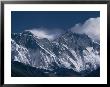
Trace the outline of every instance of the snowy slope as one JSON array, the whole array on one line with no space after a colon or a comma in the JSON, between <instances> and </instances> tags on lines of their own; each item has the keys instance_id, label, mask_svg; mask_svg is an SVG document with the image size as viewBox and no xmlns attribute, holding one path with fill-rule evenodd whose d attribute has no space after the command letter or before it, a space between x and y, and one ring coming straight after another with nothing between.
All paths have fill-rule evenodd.
<instances>
[{"instance_id":1,"label":"snowy slope","mask_svg":"<svg viewBox=\"0 0 110 87\"><path fill-rule=\"evenodd\" d=\"M89 70L91 73L94 69L95 70L100 67L100 45L91 40L87 35L83 34L78 34L70 32L67 32L60 37L56 39L53 41L49 41L49 40L45 38L41 39L37 38L34 34L28 31L25 31L20 34L12 34L12 61L17 61L22 63L27 64L33 67L40 68L40 69L53 70L52 66L58 65L56 66L61 67L63 67L68 69L72 69L77 72L81 72L87 70Z\"/></svg>"}]
</instances>

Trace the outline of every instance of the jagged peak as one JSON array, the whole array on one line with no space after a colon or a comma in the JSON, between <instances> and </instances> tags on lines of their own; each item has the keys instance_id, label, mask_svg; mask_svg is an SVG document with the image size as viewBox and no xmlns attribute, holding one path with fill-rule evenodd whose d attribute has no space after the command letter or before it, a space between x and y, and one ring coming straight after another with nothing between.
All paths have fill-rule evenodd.
<instances>
[{"instance_id":1,"label":"jagged peak","mask_svg":"<svg viewBox=\"0 0 110 87\"><path fill-rule=\"evenodd\" d=\"M32 32L28 30L25 30L21 33L24 34L33 35L33 33Z\"/></svg>"}]
</instances>

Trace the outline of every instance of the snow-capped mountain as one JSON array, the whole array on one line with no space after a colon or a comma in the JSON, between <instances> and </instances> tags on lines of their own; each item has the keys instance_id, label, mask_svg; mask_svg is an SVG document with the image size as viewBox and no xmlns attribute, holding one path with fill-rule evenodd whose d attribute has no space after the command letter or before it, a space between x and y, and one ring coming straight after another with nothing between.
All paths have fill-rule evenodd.
<instances>
[{"instance_id":1,"label":"snow-capped mountain","mask_svg":"<svg viewBox=\"0 0 110 87\"><path fill-rule=\"evenodd\" d=\"M29 31L25 31L21 33L13 33L12 36L11 44L12 50L11 48L12 61L17 61L27 65L41 69L52 70L50 71L54 70L53 66L57 66L60 68L65 68L74 70L76 72L81 73L85 71L87 71L91 72L95 70L100 67L100 46L99 44L95 42L85 34L79 34L73 33L70 31L69 31L65 33L64 34L53 41L49 41L48 39L44 38L40 39L35 35L31 32Z\"/></svg>"}]
</instances>

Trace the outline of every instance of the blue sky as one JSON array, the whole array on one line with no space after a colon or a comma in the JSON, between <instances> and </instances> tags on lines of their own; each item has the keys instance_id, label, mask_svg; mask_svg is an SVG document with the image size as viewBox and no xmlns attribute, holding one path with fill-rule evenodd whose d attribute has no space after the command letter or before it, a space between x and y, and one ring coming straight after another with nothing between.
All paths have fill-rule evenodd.
<instances>
[{"instance_id":1,"label":"blue sky","mask_svg":"<svg viewBox=\"0 0 110 87\"><path fill-rule=\"evenodd\" d=\"M100 12L98 11L12 11L11 14L11 25L12 33L24 32L22 31L27 30L34 29L34 31L37 30L43 30L40 32L44 33L45 33L44 30L45 32L46 30L46 35L47 33L51 35L54 33L54 34L59 33L59 34L68 29L71 29L77 31L77 30L80 31L82 26L83 25L80 25L80 28L79 25L80 24L84 24L85 22L85 21L89 20L90 22L90 23L87 23L90 24L91 24L90 17L91 18L95 18L100 17ZM76 24L78 24L78 26L76 29ZM85 29L85 25L83 26ZM88 25L86 23L87 27ZM93 26L93 21L92 23ZM75 29L74 27L75 25ZM40 34L42 33L38 33Z\"/></svg>"},{"instance_id":2,"label":"blue sky","mask_svg":"<svg viewBox=\"0 0 110 87\"><path fill-rule=\"evenodd\" d=\"M72 11L66 12L68 11L63 12L59 11L58 13L58 11L56 12L52 11L54 12L50 11L51 12L43 11L39 12L41 11L12 11L11 14L11 18L12 24L11 22L12 26L11 24L12 28L12 32L21 32L26 29L37 28L43 27L46 28L51 29L55 28L62 29L67 29L73 26L78 23L82 23L86 20L90 18L92 18L99 17L100 15L100 13L95 11L87 11L89 12L85 11L87 12L83 11L82 12L80 11Z\"/></svg>"}]
</instances>

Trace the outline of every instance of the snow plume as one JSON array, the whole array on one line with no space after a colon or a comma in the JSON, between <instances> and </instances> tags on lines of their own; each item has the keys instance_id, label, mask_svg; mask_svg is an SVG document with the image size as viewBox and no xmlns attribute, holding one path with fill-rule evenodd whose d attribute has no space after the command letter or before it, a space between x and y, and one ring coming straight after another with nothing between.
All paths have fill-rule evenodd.
<instances>
[{"instance_id":1,"label":"snow plume","mask_svg":"<svg viewBox=\"0 0 110 87\"><path fill-rule=\"evenodd\" d=\"M33 29L31 30L27 30L29 31L39 38L39 39L46 38L50 40L53 40L54 39L54 35L50 34L47 34L49 33L43 30Z\"/></svg>"},{"instance_id":2,"label":"snow plume","mask_svg":"<svg viewBox=\"0 0 110 87\"><path fill-rule=\"evenodd\" d=\"M75 26L72 26L74 27L67 29L70 30L73 32L82 34L85 33L86 34L95 41L99 42L100 40L100 17L96 17L98 18L90 18L83 23L75 24ZM39 28L30 29L27 31L30 31L40 39L45 38L47 38L49 40L53 40L61 35L65 32L65 29L60 29L56 28L58 29L52 28L52 29L41 27Z\"/></svg>"},{"instance_id":3,"label":"snow plume","mask_svg":"<svg viewBox=\"0 0 110 87\"><path fill-rule=\"evenodd\" d=\"M87 20L82 24L80 24L80 23L75 25L75 26L71 28L71 31L77 33L82 33L80 34L85 33L86 34L91 38L96 41L100 41L100 17L96 17L98 18L90 18Z\"/></svg>"},{"instance_id":4,"label":"snow plume","mask_svg":"<svg viewBox=\"0 0 110 87\"><path fill-rule=\"evenodd\" d=\"M25 31L29 31L39 38L39 39L46 38L49 40L53 40L59 36L60 34L61 36L62 30L60 29L53 29L39 28L35 28L33 29L29 29Z\"/></svg>"}]
</instances>

